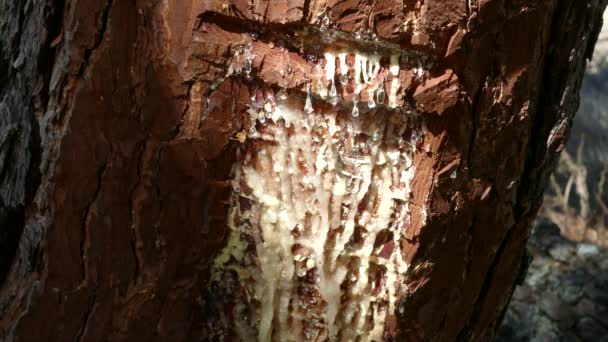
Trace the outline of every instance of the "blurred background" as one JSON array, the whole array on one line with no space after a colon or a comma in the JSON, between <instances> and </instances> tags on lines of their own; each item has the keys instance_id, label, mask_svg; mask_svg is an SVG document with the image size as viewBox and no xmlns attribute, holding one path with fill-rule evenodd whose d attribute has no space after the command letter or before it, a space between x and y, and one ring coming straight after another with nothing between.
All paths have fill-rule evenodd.
<instances>
[{"instance_id":1,"label":"blurred background","mask_svg":"<svg viewBox=\"0 0 608 342\"><path fill-rule=\"evenodd\" d=\"M545 194L544 203L532 233L528 248L533 258L523 284L517 288L511 301L497 339L503 341L608 341L608 11L604 16L604 27L596 47L593 60L589 65L581 93L581 105L575 118L569 142L561 157L558 167Z\"/></svg>"}]
</instances>

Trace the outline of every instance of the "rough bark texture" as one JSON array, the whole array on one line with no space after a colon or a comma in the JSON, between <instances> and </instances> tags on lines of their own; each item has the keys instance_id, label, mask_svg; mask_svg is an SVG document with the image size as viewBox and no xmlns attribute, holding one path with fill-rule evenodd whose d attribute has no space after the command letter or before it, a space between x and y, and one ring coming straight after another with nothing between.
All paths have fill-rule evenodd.
<instances>
[{"instance_id":1,"label":"rough bark texture","mask_svg":"<svg viewBox=\"0 0 608 342\"><path fill-rule=\"evenodd\" d=\"M244 135L251 130L249 107L254 89L284 89L303 104L308 84L317 80L311 55L321 56L327 47L400 52L409 57L398 74L397 103L402 110L411 106L425 123L424 135L413 155L415 171L411 186L409 227L398 240L408 266L397 308L382 330L384 340L413 341L486 340L492 337L514 287L525 268L525 245L532 220L538 210L547 178L564 143L575 110L586 58L590 58L606 3L599 0L358 1L354 0L233 1L5 1L0 1L0 293L0 341L58 341L139 340L180 341L205 340L210 336L203 311L211 264L226 244L229 232L227 221L232 189L231 172L243 149L256 149ZM253 56L250 76L230 74L230 67L250 68L235 52L250 44ZM338 87L346 102L353 100L352 89ZM280 71L287 63L291 66L285 77ZM379 116L390 110L381 106Z\"/></svg>"}]
</instances>

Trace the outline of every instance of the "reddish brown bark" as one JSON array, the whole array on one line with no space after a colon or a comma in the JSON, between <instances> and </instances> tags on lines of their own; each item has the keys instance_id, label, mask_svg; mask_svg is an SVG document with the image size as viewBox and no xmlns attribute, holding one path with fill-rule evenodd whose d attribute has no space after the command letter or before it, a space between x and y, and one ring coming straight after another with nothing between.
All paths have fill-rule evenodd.
<instances>
[{"instance_id":1,"label":"reddish brown bark","mask_svg":"<svg viewBox=\"0 0 608 342\"><path fill-rule=\"evenodd\" d=\"M0 293L0 339L8 341L121 340L192 341L209 337L201 301L207 285L211 261L223 249L228 233L226 219L231 191L231 169L242 146L238 133L250 130L247 109L254 88L286 88L290 96L304 100L308 83L316 81L310 54L319 55L326 49L356 48L399 51L408 56L398 76L401 86L397 96L399 107L413 106L426 123L423 140L414 156L415 173L411 197L411 226L399 241L409 266L395 320L388 320L383 339L403 341L486 340L492 337L522 269L528 231L540 204L542 192L578 104L578 92L586 58L590 58L606 1L549 0L545 1L324 1L113 1L83 1L17 4L0 1L0 68L0 142L0 242L2 257L0 275L6 274ZM251 42L255 57L250 80L243 74L226 77L236 49ZM286 63L292 65L289 77L282 77L279 68ZM427 70L423 77L413 75L420 62ZM352 90L339 88L346 101L352 101ZM328 41L322 37L337 31L343 32Z\"/></svg>"}]
</instances>

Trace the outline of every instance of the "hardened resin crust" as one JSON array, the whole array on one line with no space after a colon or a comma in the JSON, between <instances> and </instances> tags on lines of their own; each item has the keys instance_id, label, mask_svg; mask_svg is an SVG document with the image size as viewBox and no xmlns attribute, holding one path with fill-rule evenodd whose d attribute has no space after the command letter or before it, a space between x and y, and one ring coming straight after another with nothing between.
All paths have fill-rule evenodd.
<instances>
[{"instance_id":1,"label":"hardened resin crust","mask_svg":"<svg viewBox=\"0 0 608 342\"><path fill-rule=\"evenodd\" d=\"M293 0L159 1L0 1L0 339L6 341L96 341L485 341L492 338L513 290L526 268L525 244L548 177L561 150L578 103L578 93L586 59L591 57L606 1L551 0L541 1L472 0L418 1Z\"/></svg>"}]
</instances>

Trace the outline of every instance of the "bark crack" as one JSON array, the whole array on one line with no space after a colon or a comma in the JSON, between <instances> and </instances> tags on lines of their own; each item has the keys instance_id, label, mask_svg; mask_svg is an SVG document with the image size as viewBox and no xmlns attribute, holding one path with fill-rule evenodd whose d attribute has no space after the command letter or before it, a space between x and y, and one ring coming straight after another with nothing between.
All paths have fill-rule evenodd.
<instances>
[{"instance_id":1,"label":"bark crack","mask_svg":"<svg viewBox=\"0 0 608 342\"><path fill-rule=\"evenodd\" d=\"M311 0L304 0L303 7L303 15L302 22L307 22L308 19L310 15L310 6Z\"/></svg>"},{"instance_id":2,"label":"bark crack","mask_svg":"<svg viewBox=\"0 0 608 342\"><path fill-rule=\"evenodd\" d=\"M129 225L131 232L131 247L135 262L134 278L138 280L140 272L143 268L143 257L139 250L140 246L143 242L141 238L140 228L138 223L135 223L135 205L136 195L142 183L142 175L144 163L143 159L148 146L148 142L149 136L141 143L140 151L138 153L138 164L136 177L137 179L135 184L130 191Z\"/></svg>"},{"instance_id":3,"label":"bark crack","mask_svg":"<svg viewBox=\"0 0 608 342\"><path fill-rule=\"evenodd\" d=\"M322 31L320 27L303 21L283 23L261 23L255 20L239 18L215 12L203 12L198 18L200 23L208 22L218 26L226 32L249 34L251 32L259 33L258 40L268 42L281 39L285 44L285 48L300 55L302 47L305 51L317 52L325 46L332 46L339 42L348 44L351 48L364 51L368 50L375 51L380 54L391 55L400 52L415 58L426 59L430 64L438 58L434 55L420 50L402 46L396 41L384 39L375 40L370 38L357 37L354 32L332 30Z\"/></svg>"},{"instance_id":4,"label":"bark crack","mask_svg":"<svg viewBox=\"0 0 608 342\"><path fill-rule=\"evenodd\" d=\"M79 73L81 76L85 74L86 70L89 66L89 62L92 55L99 47L103 41L107 29L109 18L109 13L111 9L114 0L108 0L103 10L101 20L101 27L97 35L94 43L92 47L85 49L84 54L83 62L81 65L80 71Z\"/></svg>"},{"instance_id":5,"label":"bark crack","mask_svg":"<svg viewBox=\"0 0 608 342\"><path fill-rule=\"evenodd\" d=\"M12 153L15 139L18 131L17 129L17 125L11 124L4 131L0 137L0 183L4 179L4 175L6 170L6 163L7 159Z\"/></svg>"},{"instance_id":6,"label":"bark crack","mask_svg":"<svg viewBox=\"0 0 608 342\"><path fill-rule=\"evenodd\" d=\"M83 323L80 329L76 338L76 342L82 342L84 336L87 331L92 316L94 311L97 306L97 286L93 291L92 300L91 300L84 317Z\"/></svg>"},{"instance_id":7,"label":"bark crack","mask_svg":"<svg viewBox=\"0 0 608 342\"><path fill-rule=\"evenodd\" d=\"M184 119L190 109L190 102L193 84L194 83L188 83L188 88L185 97L187 100L183 111L182 111L179 123L175 126L174 133L173 131L172 136L166 141L172 141L176 139L182 132L182 128L184 125Z\"/></svg>"},{"instance_id":8,"label":"bark crack","mask_svg":"<svg viewBox=\"0 0 608 342\"><path fill-rule=\"evenodd\" d=\"M497 267L500 262L505 251L506 247L511 240L511 236L514 230L515 232L514 226L510 226L497 251L487 272L478 295L473 305L473 312L467 324L460 332L457 336L457 341L471 341L473 329L478 325L478 322L481 318L482 306L486 299L492 289L493 280Z\"/></svg>"},{"instance_id":9,"label":"bark crack","mask_svg":"<svg viewBox=\"0 0 608 342\"><path fill-rule=\"evenodd\" d=\"M88 255L88 251L90 244L90 224L92 211L92 207L96 204L102 189L102 185L108 166L107 160L97 171L97 179L96 188L91 197L91 200L87 204L82 218L81 225L82 239L80 247L81 253L82 267L83 277L80 287L87 283L89 276Z\"/></svg>"},{"instance_id":10,"label":"bark crack","mask_svg":"<svg viewBox=\"0 0 608 342\"><path fill-rule=\"evenodd\" d=\"M475 151L477 135L478 134L481 115L480 110L480 104L485 87L487 82L484 81L484 83L477 91L474 96L473 103L471 104L472 122L471 134L469 142L469 147L467 153L467 165L471 173L473 170L472 163L474 151ZM483 79L486 80L489 78L486 74ZM472 173L468 176L473 176Z\"/></svg>"},{"instance_id":11,"label":"bark crack","mask_svg":"<svg viewBox=\"0 0 608 342\"><path fill-rule=\"evenodd\" d=\"M474 240L473 231L474 226L477 219L477 211L475 210L472 218L471 223L467 229L467 236L468 236L466 248L465 263L466 267L465 268L465 277L463 277L463 284L465 279L470 273L472 264L473 256L473 245L474 247L473 240Z\"/></svg>"}]
</instances>

